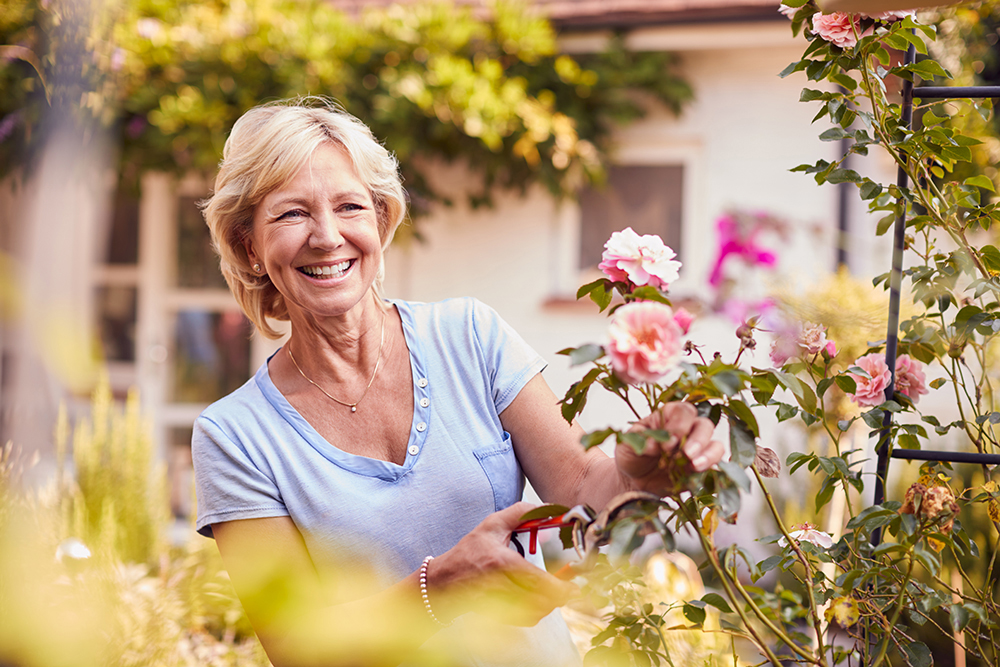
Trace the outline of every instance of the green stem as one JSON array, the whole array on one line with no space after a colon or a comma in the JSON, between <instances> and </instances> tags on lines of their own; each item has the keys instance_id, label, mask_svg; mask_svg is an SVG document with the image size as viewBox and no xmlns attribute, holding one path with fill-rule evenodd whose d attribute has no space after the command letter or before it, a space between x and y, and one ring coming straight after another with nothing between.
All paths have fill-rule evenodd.
<instances>
[{"instance_id":1,"label":"green stem","mask_svg":"<svg viewBox=\"0 0 1000 667\"><path fill-rule=\"evenodd\" d=\"M912 575L916 561L910 554L909 565L906 574L900 585L900 591L891 617L888 625L885 629L885 636L880 645L879 651L871 667L879 667L885 658L890 642L892 630L896 625L901 614L902 608L907 596L906 588Z\"/></svg>"},{"instance_id":2,"label":"green stem","mask_svg":"<svg viewBox=\"0 0 1000 667\"><path fill-rule=\"evenodd\" d=\"M755 465L751 467L767 502L770 510L781 532L805 568L806 574L805 581L810 609L810 614L818 645L821 664L826 666L824 643L824 634L818 608L815 601L814 572L811 563L799 547L797 542L788 532L775 505L773 498L767 489L761 476Z\"/></svg>"},{"instance_id":3,"label":"green stem","mask_svg":"<svg viewBox=\"0 0 1000 667\"><path fill-rule=\"evenodd\" d=\"M781 662L750 622L742 605L737 601L737 597L729 583L728 574L723 570L714 547L710 544L698 524L697 517L692 517L686 506L682 504L681 509L684 515L694 528L706 557L718 577L723 589L747 630L753 638L753 642L773 665L780 665ZM765 622L764 614L751 599L747 604L753 611L755 616ZM790 637L781 632L774 633L786 644L790 646L795 646Z\"/></svg>"}]
</instances>

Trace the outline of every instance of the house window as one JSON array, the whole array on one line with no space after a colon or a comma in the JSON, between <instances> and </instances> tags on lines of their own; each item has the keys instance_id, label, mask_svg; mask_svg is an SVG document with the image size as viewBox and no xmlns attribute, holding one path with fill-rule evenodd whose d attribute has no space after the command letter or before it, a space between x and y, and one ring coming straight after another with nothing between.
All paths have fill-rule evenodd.
<instances>
[{"instance_id":1,"label":"house window","mask_svg":"<svg viewBox=\"0 0 1000 667\"><path fill-rule=\"evenodd\" d=\"M605 243L613 232L629 227L639 234L656 234L680 256L683 201L684 166L678 165L619 165L610 168L606 185L601 188L588 188L582 192L579 200L581 224L579 265L582 270L594 267L600 262Z\"/></svg>"}]
</instances>

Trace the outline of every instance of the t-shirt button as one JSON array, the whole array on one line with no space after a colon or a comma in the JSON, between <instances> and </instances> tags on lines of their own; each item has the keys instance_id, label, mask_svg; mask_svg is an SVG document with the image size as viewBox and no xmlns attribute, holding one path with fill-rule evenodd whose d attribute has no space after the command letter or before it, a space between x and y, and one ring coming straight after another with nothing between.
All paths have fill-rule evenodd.
<instances>
[{"instance_id":1,"label":"t-shirt button","mask_svg":"<svg viewBox=\"0 0 1000 667\"><path fill-rule=\"evenodd\" d=\"M428 380L425 378L421 378L417 381L417 385L422 388L426 387L428 384Z\"/></svg>"},{"instance_id":2,"label":"t-shirt button","mask_svg":"<svg viewBox=\"0 0 1000 667\"><path fill-rule=\"evenodd\" d=\"M411 445L408 449L409 454L412 456L416 456L419 452L420 451L419 447L415 445Z\"/></svg>"},{"instance_id":3,"label":"t-shirt button","mask_svg":"<svg viewBox=\"0 0 1000 667\"><path fill-rule=\"evenodd\" d=\"M419 422L416 426L416 430L420 432L421 432L425 431L427 427L426 423L422 422Z\"/></svg>"},{"instance_id":4,"label":"t-shirt button","mask_svg":"<svg viewBox=\"0 0 1000 667\"><path fill-rule=\"evenodd\" d=\"M422 398L421 398L419 402L420 406L425 408L429 406L430 402L428 398L424 397Z\"/></svg>"}]
</instances>

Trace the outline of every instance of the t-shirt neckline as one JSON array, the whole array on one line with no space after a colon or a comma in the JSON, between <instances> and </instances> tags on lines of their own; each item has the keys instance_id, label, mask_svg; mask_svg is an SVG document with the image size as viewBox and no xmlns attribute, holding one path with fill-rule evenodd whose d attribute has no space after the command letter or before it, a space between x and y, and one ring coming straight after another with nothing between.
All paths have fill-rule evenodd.
<instances>
[{"instance_id":1,"label":"t-shirt neckline","mask_svg":"<svg viewBox=\"0 0 1000 667\"><path fill-rule=\"evenodd\" d=\"M419 405L419 397L427 391L426 380L423 388L418 385L426 376L421 343L415 332L412 313L406 301L386 300L389 304L396 307L401 319L404 337L410 360L413 389L413 413L406 450L406 456L402 466L391 462L349 453L337 448L316 431L314 427L295 409L277 388L270 377L268 365L275 352L261 366L255 375L255 382L266 399L306 442L325 458L342 469L361 475L391 481L398 480L414 466L423 448L427 420L426 409ZM424 425L424 431L416 428L418 423Z\"/></svg>"}]
</instances>

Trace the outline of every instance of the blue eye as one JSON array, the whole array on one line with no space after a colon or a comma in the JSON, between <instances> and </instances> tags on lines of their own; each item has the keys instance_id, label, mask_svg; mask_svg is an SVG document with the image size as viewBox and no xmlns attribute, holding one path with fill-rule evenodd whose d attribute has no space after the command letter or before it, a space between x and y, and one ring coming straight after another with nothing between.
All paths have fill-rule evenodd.
<instances>
[{"instance_id":1,"label":"blue eye","mask_svg":"<svg viewBox=\"0 0 1000 667\"><path fill-rule=\"evenodd\" d=\"M281 214L277 219L279 220L303 217L306 215L304 212L298 209L294 209Z\"/></svg>"}]
</instances>

